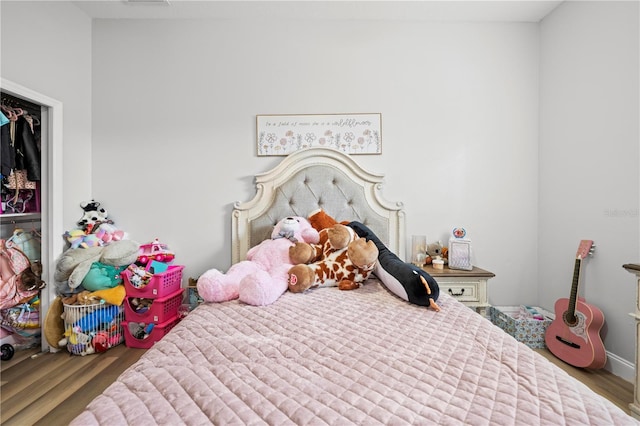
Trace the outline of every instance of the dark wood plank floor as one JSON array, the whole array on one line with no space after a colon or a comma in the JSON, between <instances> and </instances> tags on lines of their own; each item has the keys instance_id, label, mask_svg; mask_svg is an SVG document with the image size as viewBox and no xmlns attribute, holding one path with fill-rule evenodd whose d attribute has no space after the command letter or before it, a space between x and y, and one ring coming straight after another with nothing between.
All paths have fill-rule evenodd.
<instances>
[{"instance_id":1,"label":"dark wood plank floor","mask_svg":"<svg viewBox=\"0 0 640 426\"><path fill-rule=\"evenodd\" d=\"M123 343L103 353L85 356L72 356L66 351L39 354L39 349L17 351L10 361L2 361L0 377L1 388L0 425L45 425L49 426L66 425L82 411L90 401L98 395L125 370L142 356L146 350L128 348Z\"/></svg>"},{"instance_id":2,"label":"dark wood plank floor","mask_svg":"<svg viewBox=\"0 0 640 426\"><path fill-rule=\"evenodd\" d=\"M0 424L5 425L44 425L49 426L66 425L74 418L81 413L89 402L98 395L124 371L144 354L145 350L128 348L122 344L104 353L85 356L71 356L65 352L39 354L39 350L18 351L11 361L2 361L0 379ZM575 368L557 359L548 350L536 350L541 354L604 397L609 399L630 415L628 405L633 399L633 385L626 381L604 370L591 371Z\"/></svg>"}]
</instances>

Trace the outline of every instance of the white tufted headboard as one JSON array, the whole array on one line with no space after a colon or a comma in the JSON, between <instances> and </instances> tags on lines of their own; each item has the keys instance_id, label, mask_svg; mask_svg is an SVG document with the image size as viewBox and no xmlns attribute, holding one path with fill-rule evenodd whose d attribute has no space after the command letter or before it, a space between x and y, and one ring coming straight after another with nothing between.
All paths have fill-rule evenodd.
<instances>
[{"instance_id":1,"label":"white tufted headboard","mask_svg":"<svg viewBox=\"0 0 640 426\"><path fill-rule=\"evenodd\" d=\"M403 206L402 202L392 203L386 202L380 194L384 175L371 173L361 168L349 155L333 149L313 147L301 150L289 155L278 165L270 171L255 176L257 194L248 202L235 202L232 217L232 264L243 260L249 248L270 237L274 225L282 218L288 216L298 216L307 217L309 213L320 208L339 221L359 221L367 225L399 258L404 258L405 244L405 227Z\"/></svg>"}]
</instances>

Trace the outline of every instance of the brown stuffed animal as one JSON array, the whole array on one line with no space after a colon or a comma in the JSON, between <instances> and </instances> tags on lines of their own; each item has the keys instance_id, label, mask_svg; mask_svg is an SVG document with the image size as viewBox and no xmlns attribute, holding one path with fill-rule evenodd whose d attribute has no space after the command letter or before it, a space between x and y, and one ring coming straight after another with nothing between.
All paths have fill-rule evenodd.
<instances>
[{"instance_id":1,"label":"brown stuffed animal","mask_svg":"<svg viewBox=\"0 0 640 426\"><path fill-rule=\"evenodd\" d=\"M303 292L312 287L320 287L337 286L342 290L348 290L358 288L370 275L378 258L378 250L374 243L358 237L352 229L342 224L335 224L330 228L326 228L320 231L320 244L304 246L297 244L290 249L290 256L292 260L309 260L314 263L300 262L289 270L289 290L293 292Z\"/></svg>"},{"instance_id":2,"label":"brown stuffed animal","mask_svg":"<svg viewBox=\"0 0 640 426\"><path fill-rule=\"evenodd\" d=\"M40 289L44 288L45 284L41 279L42 273L42 265L40 261L33 261L29 268L25 269L22 273L21 277L21 281L19 290L24 291L31 291L35 289Z\"/></svg>"},{"instance_id":3,"label":"brown stuffed animal","mask_svg":"<svg viewBox=\"0 0 640 426\"><path fill-rule=\"evenodd\" d=\"M302 242L296 242L289 250L289 254L292 264L309 264L324 259L332 253L336 251L345 249L355 238L355 234L351 229L344 225L336 223L330 227L322 229L319 233L319 240L318 244L310 244Z\"/></svg>"},{"instance_id":4,"label":"brown stuffed animal","mask_svg":"<svg viewBox=\"0 0 640 426\"><path fill-rule=\"evenodd\" d=\"M327 214L323 209L319 209L310 213L307 218L312 227L319 232L324 229L332 227L334 225L340 223L332 217ZM341 223L345 225L349 222L343 223Z\"/></svg>"},{"instance_id":5,"label":"brown stuffed animal","mask_svg":"<svg viewBox=\"0 0 640 426\"><path fill-rule=\"evenodd\" d=\"M84 290L76 294L76 300L75 304L80 305L89 305L98 303L99 301L100 300L93 296L91 292L86 290Z\"/></svg>"},{"instance_id":6,"label":"brown stuffed animal","mask_svg":"<svg viewBox=\"0 0 640 426\"><path fill-rule=\"evenodd\" d=\"M309 214L307 219L314 229L318 230L320 237L318 244L312 245L304 243L297 243L289 249L290 258L293 264L308 264L321 260L333 251L345 249L350 242L354 239L352 231L347 227L342 225L348 225L348 221L339 222L329 215L322 209L317 209Z\"/></svg>"}]
</instances>

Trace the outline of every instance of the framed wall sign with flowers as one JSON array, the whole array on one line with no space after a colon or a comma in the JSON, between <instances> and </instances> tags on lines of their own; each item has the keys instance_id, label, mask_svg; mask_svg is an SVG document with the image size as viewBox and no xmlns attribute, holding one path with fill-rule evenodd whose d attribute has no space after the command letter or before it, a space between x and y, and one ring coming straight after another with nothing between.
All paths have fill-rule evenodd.
<instances>
[{"instance_id":1,"label":"framed wall sign with flowers","mask_svg":"<svg viewBox=\"0 0 640 426\"><path fill-rule=\"evenodd\" d=\"M382 142L382 120L381 113L347 113L343 114L310 114L292 115L272 114L256 116L257 156L270 156L287 155L300 149L311 147L330 147L351 154L381 154Z\"/></svg>"}]
</instances>

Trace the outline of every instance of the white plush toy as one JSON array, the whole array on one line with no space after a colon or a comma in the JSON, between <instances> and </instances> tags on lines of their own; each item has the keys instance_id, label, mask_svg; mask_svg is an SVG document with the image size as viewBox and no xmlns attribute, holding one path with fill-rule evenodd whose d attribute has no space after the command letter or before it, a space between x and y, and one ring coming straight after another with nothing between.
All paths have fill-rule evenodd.
<instances>
[{"instance_id":1,"label":"white plush toy","mask_svg":"<svg viewBox=\"0 0 640 426\"><path fill-rule=\"evenodd\" d=\"M84 212L83 216L76 224L84 231L88 233L92 233L92 229L97 222L99 224L107 222L108 213L105 209L100 207L100 203L95 201L96 200L91 200L91 202L82 202L80 205Z\"/></svg>"}]
</instances>

